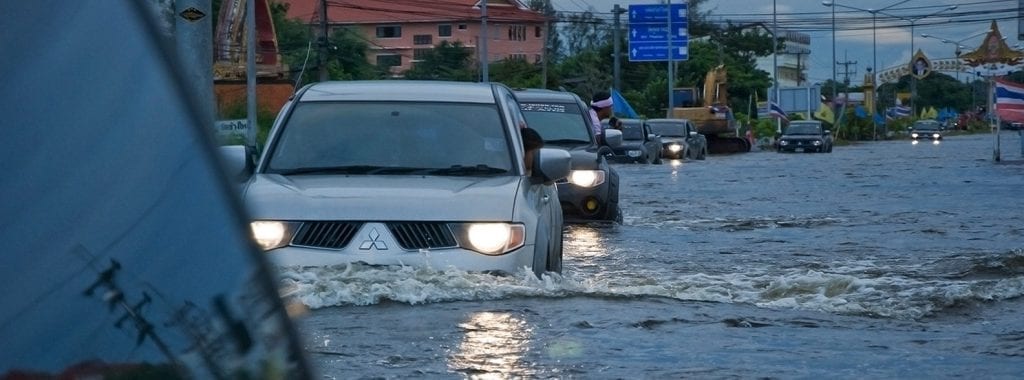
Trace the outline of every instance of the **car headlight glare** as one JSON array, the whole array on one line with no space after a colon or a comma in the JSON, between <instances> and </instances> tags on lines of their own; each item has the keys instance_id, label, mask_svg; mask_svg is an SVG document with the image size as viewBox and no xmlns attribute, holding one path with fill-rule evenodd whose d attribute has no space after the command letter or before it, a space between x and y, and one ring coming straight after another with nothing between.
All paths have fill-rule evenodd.
<instances>
[{"instance_id":1,"label":"car headlight glare","mask_svg":"<svg viewBox=\"0 0 1024 380\"><path fill-rule=\"evenodd\" d=\"M913 138L917 138L919 137L918 133L912 133L911 136Z\"/></svg>"},{"instance_id":2,"label":"car headlight glare","mask_svg":"<svg viewBox=\"0 0 1024 380\"><path fill-rule=\"evenodd\" d=\"M457 226L459 243L463 248L489 255L501 255L522 247L525 242L525 226L521 224L505 223L465 223Z\"/></svg>"},{"instance_id":3,"label":"car headlight glare","mask_svg":"<svg viewBox=\"0 0 1024 380\"><path fill-rule=\"evenodd\" d=\"M671 144L673 145L669 145L668 150L674 153L675 153L679 152L682 148L680 145L676 144Z\"/></svg>"},{"instance_id":4,"label":"car headlight glare","mask_svg":"<svg viewBox=\"0 0 1024 380\"><path fill-rule=\"evenodd\" d=\"M940 134L936 133L935 133L931 136L934 138L939 138L940 136Z\"/></svg>"},{"instance_id":5,"label":"car headlight glare","mask_svg":"<svg viewBox=\"0 0 1024 380\"><path fill-rule=\"evenodd\" d=\"M594 187L603 184L606 179L606 173L602 170L572 170L569 176L568 181L574 185L586 188Z\"/></svg>"},{"instance_id":6,"label":"car headlight glare","mask_svg":"<svg viewBox=\"0 0 1024 380\"><path fill-rule=\"evenodd\" d=\"M822 141L818 140L816 140L812 142L813 145L818 146L822 145Z\"/></svg>"},{"instance_id":7,"label":"car headlight glare","mask_svg":"<svg viewBox=\"0 0 1024 380\"><path fill-rule=\"evenodd\" d=\"M253 237L257 244L265 251L281 247L288 245L295 230L295 223L291 223L278 221L253 221L250 225Z\"/></svg>"},{"instance_id":8,"label":"car headlight glare","mask_svg":"<svg viewBox=\"0 0 1024 380\"><path fill-rule=\"evenodd\" d=\"M781 140L778 145L785 146L789 144L789 142L785 140Z\"/></svg>"}]
</instances>

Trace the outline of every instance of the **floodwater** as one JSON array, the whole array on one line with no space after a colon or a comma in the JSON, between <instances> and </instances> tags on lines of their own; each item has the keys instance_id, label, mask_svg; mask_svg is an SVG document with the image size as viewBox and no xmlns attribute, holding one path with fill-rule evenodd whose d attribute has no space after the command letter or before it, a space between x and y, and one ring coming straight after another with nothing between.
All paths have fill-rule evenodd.
<instances>
[{"instance_id":1,"label":"floodwater","mask_svg":"<svg viewBox=\"0 0 1024 380\"><path fill-rule=\"evenodd\" d=\"M282 268L282 283L290 296L310 308L298 321L311 361L323 378L818 378L1022 378L1024 371L1024 172L1017 133L1002 133L1002 162L993 162L993 135L948 136L940 144L886 141L836 147L831 154L780 154L770 151L709 157L706 161L667 162L662 165L618 165L624 219L622 225L574 225L566 227L564 273L539 280L524 272L511 276L405 268L381 269L356 266L310 270Z\"/></svg>"}]
</instances>

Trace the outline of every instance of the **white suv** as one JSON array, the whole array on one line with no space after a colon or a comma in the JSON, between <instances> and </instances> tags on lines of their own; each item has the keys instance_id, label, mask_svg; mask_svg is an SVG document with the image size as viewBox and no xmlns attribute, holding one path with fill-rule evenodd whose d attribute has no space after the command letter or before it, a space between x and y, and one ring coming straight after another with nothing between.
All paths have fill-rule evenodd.
<instances>
[{"instance_id":1,"label":"white suv","mask_svg":"<svg viewBox=\"0 0 1024 380\"><path fill-rule=\"evenodd\" d=\"M564 150L542 148L534 153L532 171L525 167L521 129L526 125L513 92L501 84L428 81L356 81L316 83L303 88L283 107L268 137L266 148L241 192L251 214L254 238L275 264L287 266L328 266L359 262L374 265L395 265L512 273L526 266L539 276L546 271L561 272L563 219L554 182L568 175L571 156ZM238 150L231 159L239 166L246 156Z\"/></svg>"}]
</instances>

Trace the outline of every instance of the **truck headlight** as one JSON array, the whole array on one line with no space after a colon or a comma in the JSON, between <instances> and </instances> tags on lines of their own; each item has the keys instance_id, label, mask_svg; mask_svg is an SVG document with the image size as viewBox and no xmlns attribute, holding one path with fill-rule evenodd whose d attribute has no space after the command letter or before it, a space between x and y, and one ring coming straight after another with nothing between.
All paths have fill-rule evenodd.
<instances>
[{"instance_id":1,"label":"truck headlight","mask_svg":"<svg viewBox=\"0 0 1024 380\"><path fill-rule=\"evenodd\" d=\"M606 179L606 173L602 170L572 170L567 180L574 185L586 188L598 186L604 183Z\"/></svg>"},{"instance_id":2,"label":"truck headlight","mask_svg":"<svg viewBox=\"0 0 1024 380\"><path fill-rule=\"evenodd\" d=\"M300 223L294 222L270 221L260 220L262 221L254 221L250 223L253 238L260 248L266 251L285 246L289 244L297 228Z\"/></svg>"},{"instance_id":3,"label":"truck headlight","mask_svg":"<svg viewBox=\"0 0 1024 380\"><path fill-rule=\"evenodd\" d=\"M457 239L461 247L488 255L501 255L522 247L525 242L525 226L517 223L463 223L454 225Z\"/></svg>"}]
</instances>

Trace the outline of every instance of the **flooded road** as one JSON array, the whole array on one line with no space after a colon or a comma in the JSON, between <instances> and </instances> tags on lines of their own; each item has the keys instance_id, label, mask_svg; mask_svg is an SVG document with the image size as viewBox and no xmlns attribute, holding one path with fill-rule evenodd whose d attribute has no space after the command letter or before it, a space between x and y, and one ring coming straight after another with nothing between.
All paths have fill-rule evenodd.
<instances>
[{"instance_id":1,"label":"flooded road","mask_svg":"<svg viewBox=\"0 0 1024 380\"><path fill-rule=\"evenodd\" d=\"M1012 163L1020 159L1018 134L1003 133L1003 163L992 162L992 135L948 136L941 144L888 141L837 147L832 154L780 154L765 151L656 165L620 165L622 225L573 225L566 228L564 274L539 280L526 273L504 276L449 271L371 268L356 266L310 270L283 268L281 275L289 296L310 309L298 320L313 362L324 378L739 378L1019 378L1024 364L1024 230L1024 165Z\"/></svg>"}]
</instances>

